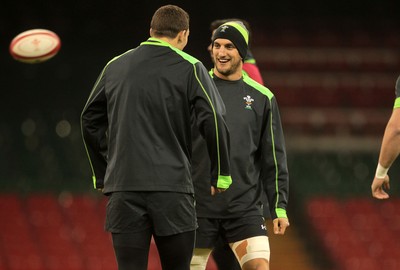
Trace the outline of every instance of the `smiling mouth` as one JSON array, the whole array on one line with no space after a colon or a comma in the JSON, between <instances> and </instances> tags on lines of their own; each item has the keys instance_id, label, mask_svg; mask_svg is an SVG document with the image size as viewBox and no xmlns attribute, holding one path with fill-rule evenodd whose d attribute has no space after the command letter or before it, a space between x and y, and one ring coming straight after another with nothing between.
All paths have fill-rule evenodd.
<instances>
[{"instance_id":1,"label":"smiling mouth","mask_svg":"<svg viewBox=\"0 0 400 270\"><path fill-rule=\"evenodd\" d=\"M229 61L229 59L218 59L218 62L222 63L222 64L230 62Z\"/></svg>"}]
</instances>

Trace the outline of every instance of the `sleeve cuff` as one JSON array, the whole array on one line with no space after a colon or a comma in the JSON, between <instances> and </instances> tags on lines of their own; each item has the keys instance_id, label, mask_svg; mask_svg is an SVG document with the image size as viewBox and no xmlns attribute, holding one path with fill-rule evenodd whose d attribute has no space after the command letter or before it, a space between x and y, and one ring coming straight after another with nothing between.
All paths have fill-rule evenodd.
<instances>
[{"instance_id":1,"label":"sleeve cuff","mask_svg":"<svg viewBox=\"0 0 400 270\"><path fill-rule=\"evenodd\" d=\"M219 175L218 177L217 184L217 188L222 188L227 189L232 184L232 180L231 176L227 176Z\"/></svg>"},{"instance_id":2,"label":"sleeve cuff","mask_svg":"<svg viewBox=\"0 0 400 270\"><path fill-rule=\"evenodd\" d=\"M287 218L286 210L282 208L276 208L275 211L277 217L280 218Z\"/></svg>"},{"instance_id":3,"label":"sleeve cuff","mask_svg":"<svg viewBox=\"0 0 400 270\"><path fill-rule=\"evenodd\" d=\"M400 97L399 97L395 99L394 106L393 108L399 108L400 106Z\"/></svg>"},{"instance_id":4,"label":"sleeve cuff","mask_svg":"<svg viewBox=\"0 0 400 270\"><path fill-rule=\"evenodd\" d=\"M92 178L94 189L100 189L104 188L104 184L103 179L97 179L93 174Z\"/></svg>"}]
</instances>

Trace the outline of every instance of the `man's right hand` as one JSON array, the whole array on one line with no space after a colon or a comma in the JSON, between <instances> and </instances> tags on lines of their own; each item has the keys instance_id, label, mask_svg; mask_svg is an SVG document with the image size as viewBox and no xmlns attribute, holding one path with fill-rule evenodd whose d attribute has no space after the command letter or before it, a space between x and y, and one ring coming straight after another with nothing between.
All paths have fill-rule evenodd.
<instances>
[{"instance_id":1,"label":"man's right hand","mask_svg":"<svg viewBox=\"0 0 400 270\"><path fill-rule=\"evenodd\" d=\"M383 178L379 178L375 177L372 183L371 188L372 196L377 199L388 199L389 197L388 193L384 191L386 190L384 189L388 190L390 189L389 176L387 175Z\"/></svg>"}]
</instances>

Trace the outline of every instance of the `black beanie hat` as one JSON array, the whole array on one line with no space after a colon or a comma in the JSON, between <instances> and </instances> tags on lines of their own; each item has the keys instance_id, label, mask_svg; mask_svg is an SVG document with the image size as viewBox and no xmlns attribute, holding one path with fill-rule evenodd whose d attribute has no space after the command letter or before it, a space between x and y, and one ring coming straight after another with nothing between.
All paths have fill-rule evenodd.
<instances>
[{"instance_id":1,"label":"black beanie hat","mask_svg":"<svg viewBox=\"0 0 400 270\"><path fill-rule=\"evenodd\" d=\"M247 56L249 34L248 31L242 22L238 21L231 21L226 23L225 23L218 27L215 31L212 37L212 46L214 46L214 41L219 38L228 39L234 44L243 60Z\"/></svg>"}]
</instances>

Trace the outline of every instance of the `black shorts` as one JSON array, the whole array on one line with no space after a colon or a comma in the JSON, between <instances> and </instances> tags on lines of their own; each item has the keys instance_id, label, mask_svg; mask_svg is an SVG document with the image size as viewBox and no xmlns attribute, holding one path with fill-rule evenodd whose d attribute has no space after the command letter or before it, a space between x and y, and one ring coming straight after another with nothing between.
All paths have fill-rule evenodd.
<instances>
[{"instance_id":1,"label":"black shorts","mask_svg":"<svg viewBox=\"0 0 400 270\"><path fill-rule=\"evenodd\" d=\"M194 203L194 198L193 194L169 192L115 192L110 195L107 205L106 216L105 229L112 233L134 233L149 230L154 234L158 236L166 236L189 231L193 231L197 228L196 215Z\"/></svg>"},{"instance_id":2,"label":"black shorts","mask_svg":"<svg viewBox=\"0 0 400 270\"><path fill-rule=\"evenodd\" d=\"M198 224L199 226L196 232L196 248L214 248L217 241L219 237L228 243L232 243L249 238L257 236L267 236L267 231L264 218L261 216L251 216L247 217L243 217L231 219L218 219L198 218Z\"/></svg>"}]
</instances>

